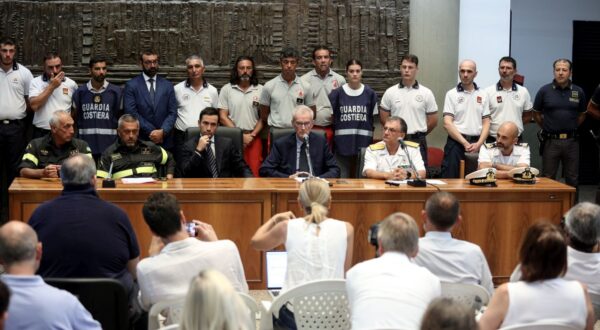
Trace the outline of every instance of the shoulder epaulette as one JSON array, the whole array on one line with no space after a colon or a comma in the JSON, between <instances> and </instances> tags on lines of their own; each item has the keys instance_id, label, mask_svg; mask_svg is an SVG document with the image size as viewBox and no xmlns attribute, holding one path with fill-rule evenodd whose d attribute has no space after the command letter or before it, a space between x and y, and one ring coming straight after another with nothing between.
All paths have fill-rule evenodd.
<instances>
[{"instance_id":1,"label":"shoulder epaulette","mask_svg":"<svg viewBox=\"0 0 600 330\"><path fill-rule=\"evenodd\" d=\"M407 146L415 148L419 148L419 143L411 141L404 141L404 142Z\"/></svg>"},{"instance_id":2,"label":"shoulder epaulette","mask_svg":"<svg viewBox=\"0 0 600 330\"><path fill-rule=\"evenodd\" d=\"M382 150L385 149L385 144L381 143L374 143L376 144L371 144L369 147L369 149L374 151L378 150Z\"/></svg>"},{"instance_id":3,"label":"shoulder epaulette","mask_svg":"<svg viewBox=\"0 0 600 330\"><path fill-rule=\"evenodd\" d=\"M487 150L488 149L494 148L496 147L496 143L495 142L493 143L488 143L484 144Z\"/></svg>"}]
</instances>

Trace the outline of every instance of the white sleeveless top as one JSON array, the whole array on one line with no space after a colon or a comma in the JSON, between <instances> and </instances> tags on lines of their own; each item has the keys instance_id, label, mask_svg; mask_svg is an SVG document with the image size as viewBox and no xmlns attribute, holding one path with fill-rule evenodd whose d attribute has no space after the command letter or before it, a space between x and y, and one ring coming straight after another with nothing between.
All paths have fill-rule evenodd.
<instances>
[{"instance_id":1,"label":"white sleeveless top","mask_svg":"<svg viewBox=\"0 0 600 330\"><path fill-rule=\"evenodd\" d=\"M505 327L520 324L529 324L538 322L549 323L553 323L573 326L580 329L584 329L586 325L587 311L585 297L583 289L580 283L576 281L568 281L561 278L556 278L551 280L537 281L529 283L523 281L508 283L509 304L507 313L501 327Z\"/></svg>"},{"instance_id":2,"label":"white sleeveless top","mask_svg":"<svg viewBox=\"0 0 600 330\"><path fill-rule=\"evenodd\" d=\"M329 218L321 222L319 235L317 235L317 224L309 223L303 218L289 220L287 227L287 236L285 244L287 252L287 267L284 285L282 291L286 290L313 280L326 279L344 279L344 265L347 247L347 234L345 222Z\"/></svg>"}]
</instances>

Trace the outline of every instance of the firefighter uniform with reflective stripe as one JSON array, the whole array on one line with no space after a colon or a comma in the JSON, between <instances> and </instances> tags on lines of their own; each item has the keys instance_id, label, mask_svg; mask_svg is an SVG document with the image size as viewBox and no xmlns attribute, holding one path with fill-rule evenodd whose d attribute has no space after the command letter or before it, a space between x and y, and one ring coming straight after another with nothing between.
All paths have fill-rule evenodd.
<instances>
[{"instance_id":1,"label":"firefighter uniform with reflective stripe","mask_svg":"<svg viewBox=\"0 0 600 330\"><path fill-rule=\"evenodd\" d=\"M112 174L112 179L118 179L128 177L158 177L159 173L158 169L162 167L166 168L166 174L173 174L175 169L175 163L171 154L161 147L149 141L142 141L138 140L137 145L131 148L121 143L120 139L105 150L98 165L97 176L101 178L108 178L111 165L113 163Z\"/></svg>"},{"instance_id":2,"label":"firefighter uniform with reflective stripe","mask_svg":"<svg viewBox=\"0 0 600 330\"><path fill-rule=\"evenodd\" d=\"M61 148L57 148L50 134L49 134L44 137L33 139L27 146L21 162L19 166L19 173L22 168L38 169L42 169L49 165L58 165L71 156L78 154L85 154L91 157L91 150L86 142L80 139L74 138L69 142L65 143Z\"/></svg>"}]
</instances>

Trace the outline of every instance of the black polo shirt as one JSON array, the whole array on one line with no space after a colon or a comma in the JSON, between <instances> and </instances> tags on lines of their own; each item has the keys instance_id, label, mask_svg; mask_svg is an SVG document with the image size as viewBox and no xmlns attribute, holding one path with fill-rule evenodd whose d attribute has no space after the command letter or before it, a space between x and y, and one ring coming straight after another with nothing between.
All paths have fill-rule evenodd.
<instances>
[{"instance_id":1,"label":"black polo shirt","mask_svg":"<svg viewBox=\"0 0 600 330\"><path fill-rule=\"evenodd\" d=\"M556 134L559 133L571 133L577 130L578 124L577 119L581 113L586 112L586 102L584 92L582 88L571 83L564 89L556 85L554 80L552 83L542 86L536 95L533 107L535 111L543 113L543 129L548 133Z\"/></svg>"},{"instance_id":2,"label":"black polo shirt","mask_svg":"<svg viewBox=\"0 0 600 330\"><path fill-rule=\"evenodd\" d=\"M71 156L78 154L85 154L92 157L91 150L85 141L75 138L65 144L60 148L56 146L52 138L51 134L47 134L46 136L34 139L28 144L19 167L19 171L23 168L42 169L48 165L58 165Z\"/></svg>"}]
</instances>

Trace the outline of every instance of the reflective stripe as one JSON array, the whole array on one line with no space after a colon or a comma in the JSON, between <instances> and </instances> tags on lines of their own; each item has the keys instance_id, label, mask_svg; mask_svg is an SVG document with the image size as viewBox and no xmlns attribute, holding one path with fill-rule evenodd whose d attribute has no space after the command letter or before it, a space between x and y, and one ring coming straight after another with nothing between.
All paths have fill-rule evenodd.
<instances>
[{"instance_id":1,"label":"reflective stripe","mask_svg":"<svg viewBox=\"0 0 600 330\"><path fill-rule=\"evenodd\" d=\"M26 153L25 155L24 153L22 160L29 160L35 164L37 166L39 162L39 160L34 155L30 153Z\"/></svg>"},{"instance_id":2,"label":"reflective stripe","mask_svg":"<svg viewBox=\"0 0 600 330\"><path fill-rule=\"evenodd\" d=\"M107 178L109 177L109 173L105 171L99 170L98 171L96 176L102 178Z\"/></svg>"},{"instance_id":3,"label":"reflective stripe","mask_svg":"<svg viewBox=\"0 0 600 330\"><path fill-rule=\"evenodd\" d=\"M335 135L359 135L371 137L373 136L373 131L361 129L338 129L340 130L335 130Z\"/></svg>"},{"instance_id":4,"label":"reflective stripe","mask_svg":"<svg viewBox=\"0 0 600 330\"><path fill-rule=\"evenodd\" d=\"M166 151L161 147L162 155L161 165L165 165L166 164L168 159L168 155Z\"/></svg>"},{"instance_id":5,"label":"reflective stripe","mask_svg":"<svg viewBox=\"0 0 600 330\"><path fill-rule=\"evenodd\" d=\"M84 135L88 134L90 135L94 134L107 135L116 135L117 133L116 129L100 128L83 128L78 130L79 134L84 134Z\"/></svg>"},{"instance_id":6,"label":"reflective stripe","mask_svg":"<svg viewBox=\"0 0 600 330\"><path fill-rule=\"evenodd\" d=\"M134 169L130 169L117 172L112 175L113 179L119 179L125 177L132 176L135 174L151 174L156 173L156 168L153 166L147 166L145 167L139 167Z\"/></svg>"}]
</instances>

